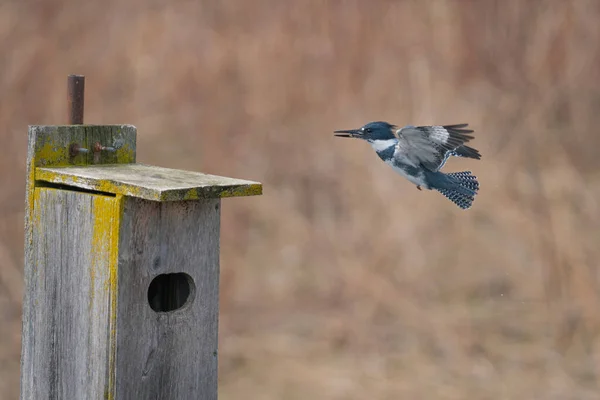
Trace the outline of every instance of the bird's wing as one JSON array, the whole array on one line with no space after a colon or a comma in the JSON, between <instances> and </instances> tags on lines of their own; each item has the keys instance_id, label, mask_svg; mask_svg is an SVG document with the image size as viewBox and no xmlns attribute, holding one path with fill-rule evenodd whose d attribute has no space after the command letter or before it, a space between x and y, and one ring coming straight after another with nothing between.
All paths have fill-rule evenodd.
<instances>
[{"instance_id":1,"label":"bird's wing","mask_svg":"<svg viewBox=\"0 0 600 400\"><path fill-rule=\"evenodd\" d=\"M404 158L417 165L421 164L426 168L432 171L437 171L442 167L450 155L466 156L472 158L480 157L479 153L474 149L462 145L474 138L470 134L474 131L466 128L469 124L460 124L456 125L434 126L407 126L400 129L396 132L398 136L399 141L397 145L396 157Z\"/></svg>"},{"instance_id":2,"label":"bird's wing","mask_svg":"<svg viewBox=\"0 0 600 400\"><path fill-rule=\"evenodd\" d=\"M451 156L470 158L479 160L480 158L481 160L481 155L478 150L473 148L466 145L460 145L456 150L452 152Z\"/></svg>"},{"instance_id":3,"label":"bird's wing","mask_svg":"<svg viewBox=\"0 0 600 400\"><path fill-rule=\"evenodd\" d=\"M478 150L473 148L466 145L462 145L458 147L453 151L447 152L442 162L438 168L438 170L443 167L450 156L477 159L477 160L481 159L481 155Z\"/></svg>"}]
</instances>

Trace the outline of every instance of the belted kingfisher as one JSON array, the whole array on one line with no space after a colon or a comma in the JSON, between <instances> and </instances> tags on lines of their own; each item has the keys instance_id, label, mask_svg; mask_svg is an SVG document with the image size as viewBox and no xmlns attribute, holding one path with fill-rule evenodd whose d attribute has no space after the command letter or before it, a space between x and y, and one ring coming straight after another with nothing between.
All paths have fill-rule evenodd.
<instances>
[{"instance_id":1,"label":"belted kingfisher","mask_svg":"<svg viewBox=\"0 0 600 400\"><path fill-rule=\"evenodd\" d=\"M365 139L373 148L381 159L398 173L416 185L419 190L423 187L430 190L435 189L463 209L470 209L479 188L479 184L476 177L469 171L446 173L439 172L450 156L465 157L479 160L481 156L478 150L465 145L472 137L473 130L465 129L469 124L464 124L437 126L406 126L400 129L396 126L383 121L369 122L359 129L343 130L334 131L335 136Z\"/></svg>"}]
</instances>

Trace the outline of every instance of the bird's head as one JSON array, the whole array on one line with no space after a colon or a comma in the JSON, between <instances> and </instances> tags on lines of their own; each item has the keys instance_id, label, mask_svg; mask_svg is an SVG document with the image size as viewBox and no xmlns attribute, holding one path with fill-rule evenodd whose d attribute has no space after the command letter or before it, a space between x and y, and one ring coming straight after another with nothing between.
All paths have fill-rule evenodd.
<instances>
[{"instance_id":1,"label":"bird's head","mask_svg":"<svg viewBox=\"0 0 600 400\"><path fill-rule=\"evenodd\" d=\"M375 122L370 122L358 129L342 130L335 131L335 136L341 137L358 138L371 142L380 141L384 141L396 138L395 134L396 126L382 121L377 121Z\"/></svg>"}]
</instances>

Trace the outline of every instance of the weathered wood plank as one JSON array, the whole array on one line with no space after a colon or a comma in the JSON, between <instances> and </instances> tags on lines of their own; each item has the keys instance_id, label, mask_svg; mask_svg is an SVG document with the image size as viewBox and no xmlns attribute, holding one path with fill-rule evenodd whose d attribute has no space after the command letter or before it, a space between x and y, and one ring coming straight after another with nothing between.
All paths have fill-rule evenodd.
<instances>
[{"instance_id":1,"label":"weathered wood plank","mask_svg":"<svg viewBox=\"0 0 600 400\"><path fill-rule=\"evenodd\" d=\"M129 125L68 125L64 126L29 126L29 140L32 145L30 157L36 167L44 166L93 165L135 163L136 157L136 127ZM115 151L104 151L94 152L94 147L97 143L106 147L113 147ZM87 152L72 152L72 145L76 145L80 148L88 149Z\"/></svg>"},{"instance_id":2,"label":"weathered wood plank","mask_svg":"<svg viewBox=\"0 0 600 400\"><path fill-rule=\"evenodd\" d=\"M115 293L115 273L117 258L112 246L118 225L116 221L120 213L119 198L46 188L36 188L34 195L31 238L33 243L25 269L26 291L23 312L23 328L21 394L21 399L104 399L108 388L107 362L111 352L111 339L114 347L114 337L111 333L111 298Z\"/></svg>"},{"instance_id":3,"label":"weathered wood plank","mask_svg":"<svg viewBox=\"0 0 600 400\"><path fill-rule=\"evenodd\" d=\"M58 184L63 184L84 189L119 194L156 201L172 201L257 195L262 194L262 184L255 182L194 172L138 164L123 164L121 165L110 165L78 167L36 168L35 180Z\"/></svg>"},{"instance_id":4,"label":"weathered wood plank","mask_svg":"<svg viewBox=\"0 0 600 400\"><path fill-rule=\"evenodd\" d=\"M30 126L28 134L27 175L25 222L25 253L22 348L21 365L21 399L74 398L68 395L63 397L56 394L62 392L70 377L61 382L59 377L64 376L62 358L67 357L65 368L70 372L84 366L88 374L87 378L79 378L71 392L88 390L75 398L95 398L86 396L93 393L103 397L105 366L98 367L105 359L103 348L108 337L106 333L100 336L94 334L104 329L105 319L104 297L107 286L101 283L106 279L105 259L101 256L91 258L90 248L85 247L99 221L90 224L90 219L107 212L105 200L109 202L119 201L118 197L94 196L65 191L54 191L50 189L36 189L35 170L38 166L96 165L106 163L134 163L136 158L136 128L129 125L83 126ZM84 323L77 327L71 326L74 322L79 325L81 320L65 320L67 311L57 308L67 301L62 294L67 288L68 283L76 284L86 271L94 276L94 286L86 286L85 282L68 290L74 290L76 301L86 293L95 298L89 309L97 318L86 317L82 314L77 318L84 318ZM73 355L63 338L63 324L69 329L91 329L84 333L77 331L75 335L87 335L90 345L82 354L80 360L88 360L88 365L78 364L74 368L67 359ZM93 147L95 143L119 148L114 152L101 151L94 156ZM88 149L88 153L71 151L73 144ZM84 311L67 307L68 312ZM116 267L110 270L111 275L116 275ZM62 346L58 346L57 338L64 341ZM76 267L82 265L87 268L80 270ZM110 281L112 285L116 284L116 278Z\"/></svg>"},{"instance_id":5,"label":"weathered wood plank","mask_svg":"<svg viewBox=\"0 0 600 400\"><path fill-rule=\"evenodd\" d=\"M33 210L33 197L35 185L35 171L37 167L44 166L51 167L73 165L94 165L108 163L124 164L136 162L136 127L129 125L104 125L100 126L92 125L44 126L31 125L28 131L27 171L25 221L25 265L30 264L30 253L32 249L31 234L32 230L30 222ZM120 147L114 152L100 152L98 157L94 158L93 145L98 142L105 146L115 146ZM73 156L69 153L73 144L88 149L88 153L78 153Z\"/></svg>"},{"instance_id":6,"label":"weathered wood plank","mask_svg":"<svg viewBox=\"0 0 600 400\"><path fill-rule=\"evenodd\" d=\"M189 202L175 202L161 203L129 198L125 199L119 246L117 339L116 380L115 394L117 399L135 398L142 399L217 399L218 338L219 238L220 199L212 199ZM193 281L193 288L187 303L181 309L168 312L154 312L149 303L148 289L153 279L159 275L168 273L186 273Z\"/></svg>"}]
</instances>

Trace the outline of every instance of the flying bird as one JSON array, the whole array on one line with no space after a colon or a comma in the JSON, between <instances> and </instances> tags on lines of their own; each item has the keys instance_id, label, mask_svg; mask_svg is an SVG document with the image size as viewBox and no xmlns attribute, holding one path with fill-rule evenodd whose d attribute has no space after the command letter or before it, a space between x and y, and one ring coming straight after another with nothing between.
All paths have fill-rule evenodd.
<instances>
[{"instance_id":1,"label":"flying bird","mask_svg":"<svg viewBox=\"0 0 600 400\"><path fill-rule=\"evenodd\" d=\"M359 129L343 130L334 131L335 136L361 139L367 141L385 163L389 165L398 173L416 185L417 189L423 189L436 190L463 209L470 209L479 188L479 184L476 177L469 171L446 173L440 171L450 156L463 157L480 160L481 156L479 151L464 144L473 139L473 130L467 129L468 124L424 126L407 126L400 128L387 122L377 121L368 123Z\"/></svg>"}]
</instances>

